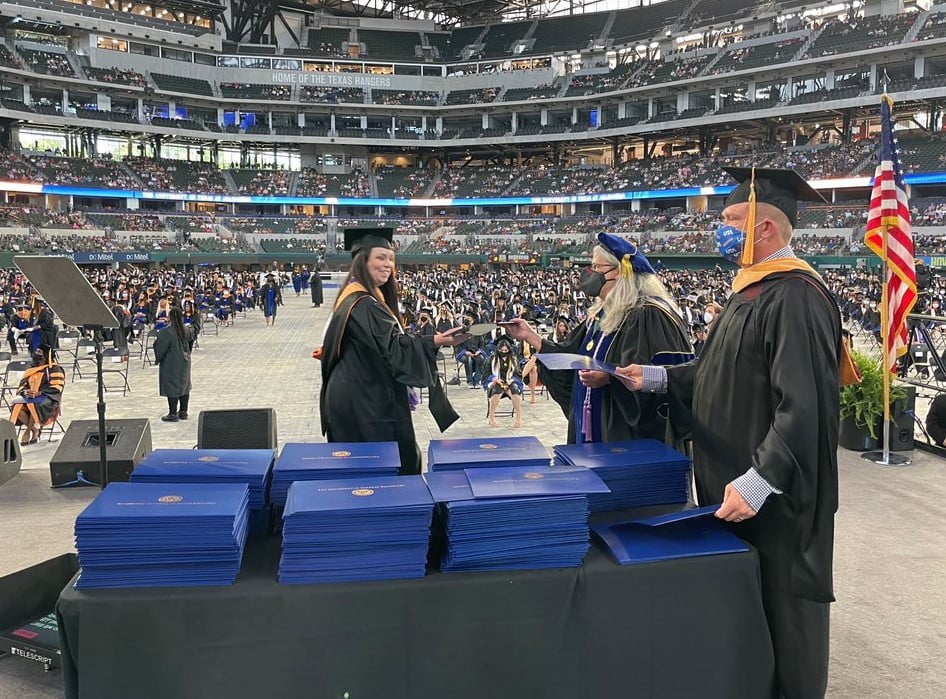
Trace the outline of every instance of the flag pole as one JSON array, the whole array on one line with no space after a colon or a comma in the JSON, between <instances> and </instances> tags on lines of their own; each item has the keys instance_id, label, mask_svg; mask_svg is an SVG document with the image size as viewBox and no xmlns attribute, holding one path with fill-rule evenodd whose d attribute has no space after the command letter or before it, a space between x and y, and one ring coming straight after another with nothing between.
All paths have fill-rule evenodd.
<instances>
[{"instance_id":1,"label":"flag pole","mask_svg":"<svg viewBox=\"0 0 946 699\"><path fill-rule=\"evenodd\" d=\"M882 435L883 443L881 464L890 465L890 345L889 336L890 330L888 278L892 273L888 265L888 227L885 222L882 226L882 243L883 247L881 323L882 356L883 366L883 395L884 419Z\"/></svg>"}]
</instances>

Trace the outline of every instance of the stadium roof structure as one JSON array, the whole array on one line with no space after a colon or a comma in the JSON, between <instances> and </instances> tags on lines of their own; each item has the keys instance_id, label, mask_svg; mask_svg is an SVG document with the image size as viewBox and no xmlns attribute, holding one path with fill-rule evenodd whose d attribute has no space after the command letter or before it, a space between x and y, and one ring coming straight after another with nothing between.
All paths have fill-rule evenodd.
<instances>
[{"instance_id":1,"label":"stadium roof structure","mask_svg":"<svg viewBox=\"0 0 946 699\"><path fill-rule=\"evenodd\" d=\"M333 15L426 19L436 21L445 26L480 23L615 10L653 4L655 0L561 0L305 0L306 7L323 9Z\"/></svg>"}]
</instances>

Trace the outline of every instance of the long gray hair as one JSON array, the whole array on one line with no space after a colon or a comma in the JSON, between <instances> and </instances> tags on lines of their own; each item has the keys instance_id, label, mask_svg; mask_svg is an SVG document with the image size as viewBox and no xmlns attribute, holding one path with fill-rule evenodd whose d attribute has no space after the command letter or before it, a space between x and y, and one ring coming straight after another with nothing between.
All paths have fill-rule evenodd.
<instances>
[{"instance_id":1,"label":"long gray hair","mask_svg":"<svg viewBox=\"0 0 946 699\"><path fill-rule=\"evenodd\" d=\"M600 311L605 312L601 324L602 333L609 334L617 331L629 310L643 304L648 297L657 297L661 299L679 315L680 312L672 297L656 274L636 272L629 277L617 277L614 286L605 299L597 298L587 313L591 318ZM605 247L598 245L593 248L593 257L599 257L610 266L620 269L620 261Z\"/></svg>"}]
</instances>

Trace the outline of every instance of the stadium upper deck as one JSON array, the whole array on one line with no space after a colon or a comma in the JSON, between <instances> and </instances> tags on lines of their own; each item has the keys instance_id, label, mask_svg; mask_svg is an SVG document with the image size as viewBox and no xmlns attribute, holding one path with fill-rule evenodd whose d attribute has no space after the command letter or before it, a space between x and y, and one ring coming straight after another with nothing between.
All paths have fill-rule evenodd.
<instances>
[{"instance_id":1,"label":"stadium upper deck","mask_svg":"<svg viewBox=\"0 0 946 699\"><path fill-rule=\"evenodd\" d=\"M719 137L753 128L758 136L778 123L816 123L827 118L861 119L873 113L885 74L902 108L918 114L946 90L946 6L886 13L879 2L824 15L814 5L801 14L784 3L667 1L622 11L467 27L444 32L429 22L381 22L323 19L320 27L299 25L297 37L274 46L225 45L211 21L200 27L155 16L130 20L130 13L60 0L8 0L0 3L6 34L0 49L0 115L19 125L59 128L91 128L149 138L271 144L349 144L373 149L434 147L450 149L489 145L529 147L649 138Z\"/></svg>"}]
</instances>

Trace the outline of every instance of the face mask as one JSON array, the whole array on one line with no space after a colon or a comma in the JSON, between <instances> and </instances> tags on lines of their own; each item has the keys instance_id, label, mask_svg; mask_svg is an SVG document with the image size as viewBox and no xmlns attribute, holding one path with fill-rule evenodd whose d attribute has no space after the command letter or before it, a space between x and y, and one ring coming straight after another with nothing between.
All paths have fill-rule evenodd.
<instances>
[{"instance_id":1,"label":"face mask","mask_svg":"<svg viewBox=\"0 0 946 699\"><path fill-rule=\"evenodd\" d=\"M715 316L712 312L708 311L707 311L705 312L704 313L704 320L706 324L708 324L713 320Z\"/></svg>"},{"instance_id":2,"label":"face mask","mask_svg":"<svg viewBox=\"0 0 946 699\"><path fill-rule=\"evenodd\" d=\"M718 250L721 256L732 262L737 263L742 253L746 235L745 232L732 225L725 224L718 226L716 233L716 240Z\"/></svg>"},{"instance_id":3,"label":"face mask","mask_svg":"<svg viewBox=\"0 0 946 699\"><path fill-rule=\"evenodd\" d=\"M598 297L604 286L608 280L605 277L604 273L593 271L590 267L582 272L580 283L580 287L587 297Z\"/></svg>"}]
</instances>

